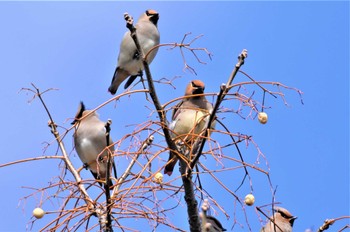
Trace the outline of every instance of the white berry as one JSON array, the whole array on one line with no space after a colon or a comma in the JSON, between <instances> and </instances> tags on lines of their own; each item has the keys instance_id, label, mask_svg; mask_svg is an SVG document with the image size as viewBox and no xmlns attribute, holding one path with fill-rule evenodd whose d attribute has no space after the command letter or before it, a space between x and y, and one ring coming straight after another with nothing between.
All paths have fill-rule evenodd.
<instances>
[{"instance_id":1,"label":"white berry","mask_svg":"<svg viewBox=\"0 0 350 232\"><path fill-rule=\"evenodd\" d=\"M34 218L35 217L38 219L40 219L44 216L45 212L43 209L39 208L35 208L33 211Z\"/></svg>"},{"instance_id":2,"label":"white berry","mask_svg":"<svg viewBox=\"0 0 350 232\"><path fill-rule=\"evenodd\" d=\"M264 112L259 112L258 117L259 122L262 124L266 124L268 120L268 115Z\"/></svg>"},{"instance_id":3,"label":"white berry","mask_svg":"<svg viewBox=\"0 0 350 232\"><path fill-rule=\"evenodd\" d=\"M157 175L154 176L154 181L159 184L162 184L163 180L163 174L159 172L155 174Z\"/></svg>"},{"instance_id":4,"label":"white berry","mask_svg":"<svg viewBox=\"0 0 350 232\"><path fill-rule=\"evenodd\" d=\"M253 194L247 194L244 201L246 205L251 206L254 204L255 200L255 198Z\"/></svg>"}]
</instances>

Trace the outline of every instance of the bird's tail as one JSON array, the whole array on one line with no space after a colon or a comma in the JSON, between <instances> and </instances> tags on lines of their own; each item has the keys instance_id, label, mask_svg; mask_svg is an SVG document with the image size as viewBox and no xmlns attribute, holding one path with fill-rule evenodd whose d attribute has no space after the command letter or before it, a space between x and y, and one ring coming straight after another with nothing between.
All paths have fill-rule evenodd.
<instances>
[{"instance_id":1,"label":"bird's tail","mask_svg":"<svg viewBox=\"0 0 350 232\"><path fill-rule=\"evenodd\" d=\"M117 67L114 73L113 78L109 87L108 90L113 96L117 91L120 85L129 75L129 73L123 69L121 69L118 67Z\"/></svg>"},{"instance_id":2,"label":"bird's tail","mask_svg":"<svg viewBox=\"0 0 350 232\"><path fill-rule=\"evenodd\" d=\"M168 163L167 164L164 169L164 174L166 174L170 176L171 176L175 166L178 160L177 155L172 152L170 152L169 157Z\"/></svg>"},{"instance_id":3,"label":"bird's tail","mask_svg":"<svg viewBox=\"0 0 350 232\"><path fill-rule=\"evenodd\" d=\"M124 89L127 89L139 75L134 75L130 76L126 83L125 82Z\"/></svg>"}]
</instances>

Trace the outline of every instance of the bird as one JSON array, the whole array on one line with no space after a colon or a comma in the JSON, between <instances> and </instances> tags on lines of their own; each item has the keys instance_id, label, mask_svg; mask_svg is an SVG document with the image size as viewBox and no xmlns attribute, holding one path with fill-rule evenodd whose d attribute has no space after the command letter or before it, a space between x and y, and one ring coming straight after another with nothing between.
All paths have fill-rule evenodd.
<instances>
[{"instance_id":1,"label":"bird","mask_svg":"<svg viewBox=\"0 0 350 232\"><path fill-rule=\"evenodd\" d=\"M208 120L213 108L212 104L208 102L204 95L205 84L200 80L192 80L187 86L185 92L184 98L174 108L172 114L172 120L168 126L171 133L172 138L175 142L180 141L189 144L193 143L200 133L202 133ZM169 158L168 162L164 169L164 173L170 176L172 173L175 165L177 161L177 155L172 151L170 151ZM214 129L215 124L214 122L211 126L212 129Z\"/></svg>"},{"instance_id":2,"label":"bird","mask_svg":"<svg viewBox=\"0 0 350 232\"><path fill-rule=\"evenodd\" d=\"M130 31L127 31L124 36L120 45L120 48L117 65L110 85L108 91L113 95L116 93L121 83L129 77L129 78L124 86L124 89L128 88L137 77L138 76L142 76L142 72L144 68L142 62L142 58L138 51L134 42L130 35ZM159 13L154 10L146 10L139 18L135 26L137 35L139 42L145 56L152 48L154 48L147 58L148 65L152 62L156 55L158 51L158 47L154 47L160 44L160 35L158 30L157 25L159 18Z\"/></svg>"},{"instance_id":3,"label":"bird","mask_svg":"<svg viewBox=\"0 0 350 232\"><path fill-rule=\"evenodd\" d=\"M274 214L270 219L270 221L259 231L262 232L292 232L292 228L295 220L297 217L292 215L287 209L280 207L275 207L274 209L275 213ZM274 221L275 223L272 222Z\"/></svg>"},{"instance_id":4,"label":"bird","mask_svg":"<svg viewBox=\"0 0 350 232\"><path fill-rule=\"evenodd\" d=\"M210 223L210 225L206 226L206 231L209 232L220 232L227 231L222 225L219 220L212 216L206 216L206 220L207 224Z\"/></svg>"},{"instance_id":5,"label":"bird","mask_svg":"<svg viewBox=\"0 0 350 232\"><path fill-rule=\"evenodd\" d=\"M75 127L75 131L73 135L74 139L74 143L76 151L80 159L83 163L85 168L90 170L92 174L96 180L103 180L106 178L107 170L107 161L108 157L106 133L105 123L99 119L99 115L91 110L86 110L84 103L80 102L74 121L72 123ZM114 152L114 148L113 141L109 135L108 147L109 151L113 153ZM116 178L116 172L115 165L112 158L111 161L111 169L113 165L114 172ZM109 186L114 185L110 179ZM103 185L99 182L100 186ZM101 154L102 150L104 152Z\"/></svg>"}]
</instances>

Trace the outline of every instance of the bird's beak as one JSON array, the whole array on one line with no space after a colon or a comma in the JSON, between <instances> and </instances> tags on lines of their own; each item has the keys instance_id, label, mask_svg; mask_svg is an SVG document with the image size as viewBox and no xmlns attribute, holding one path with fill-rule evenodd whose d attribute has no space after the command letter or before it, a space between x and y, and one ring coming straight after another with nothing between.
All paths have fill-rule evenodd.
<instances>
[{"instance_id":1,"label":"bird's beak","mask_svg":"<svg viewBox=\"0 0 350 232\"><path fill-rule=\"evenodd\" d=\"M291 218L290 221L291 226L293 227L294 221L298 218L295 216Z\"/></svg>"}]
</instances>

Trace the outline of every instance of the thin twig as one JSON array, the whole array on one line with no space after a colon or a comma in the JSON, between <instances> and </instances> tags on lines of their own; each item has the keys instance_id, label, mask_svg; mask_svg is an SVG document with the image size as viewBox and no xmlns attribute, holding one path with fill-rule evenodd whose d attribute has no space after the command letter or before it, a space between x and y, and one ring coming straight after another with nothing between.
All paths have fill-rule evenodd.
<instances>
[{"instance_id":1,"label":"thin twig","mask_svg":"<svg viewBox=\"0 0 350 232\"><path fill-rule=\"evenodd\" d=\"M238 57L238 61L233 71L232 72L230 77L226 85L221 85L219 94L218 95L216 102L210 115L206 125L206 129L204 132L202 139L198 139L193 147L193 151L195 152L195 156L193 160L191 161L189 170L187 170L187 174L189 174L192 170L195 165L198 161L201 155L210 130L211 126L214 121L216 116L215 115L229 90L229 87L234 79L237 73L240 68L244 63L244 61L247 56L247 50L244 49Z\"/></svg>"},{"instance_id":2,"label":"thin twig","mask_svg":"<svg viewBox=\"0 0 350 232\"><path fill-rule=\"evenodd\" d=\"M267 92L273 96L275 98L277 98L277 96L272 93L262 86L259 82L255 81L252 77L243 71L241 70L238 71L243 74L256 84L258 86L265 92Z\"/></svg>"},{"instance_id":3,"label":"thin twig","mask_svg":"<svg viewBox=\"0 0 350 232\"><path fill-rule=\"evenodd\" d=\"M89 210L94 210L94 202L90 197L82 183L82 180L79 174L72 164L69 158L62 140L60 138L59 132L57 131L57 127L53 120L53 119L42 97L40 90L32 83L33 84L31 84L36 91L36 95L40 100L45 109L45 110L48 115L49 119L49 125L54 136L55 137L64 158L65 159L63 159L69 171L71 172L75 179L77 183L77 185L81 192L87 205Z\"/></svg>"},{"instance_id":4,"label":"thin twig","mask_svg":"<svg viewBox=\"0 0 350 232\"><path fill-rule=\"evenodd\" d=\"M343 217L339 217L334 219L327 219L325 220L323 225L319 227L318 232L322 232L328 229L329 229L330 226L334 224L334 222L339 221L337 220L348 219L350 218L350 216L341 216ZM344 228L346 228L345 226Z\"/></svg>"},{"instance_id":5,"label":"thin twig","mask_svg":"<svg viewBox=\"0 0 350 232\"><path fill-rule=\"evenodd\" d=\"M112 196L115 197L118 192L121 185L126 179L130 174L132 168L141 154L151 145L154 139L154 137L155 136L151 135L144 141L138 151L136 156L134 156L132 160L129 164L122 176L119 178L117 183L113 190Z\"/></svg>"},{"instance_id":6,"label":"thin twig","mask_svg":"<svg viewBox=\"0 0 350 232\"><path fill-rule=\"evenodd\" d=\"M25 162L40 160L55 159L64 159L64 156L41 156L39 157L29 158L21 160L19 160L3 164L0 165L0 169L1 168L12 165Z\"/></svg>"},{"instance_id":7,"label":"thin twig","mask_svg":"<svg viewBox=\"0 0 350 232\"><path fill-rule=\"evenodd\" d=\"M247 169L247 165L246 165L240 150L238 146L238 142L236 142L236 141L232 135L233 134L229 134L229 135L233 142L239 155L241 161L243 165L245 172L244 178L242 179L241 183L237 188L235 191L236 193L244 183L245 180L247 176L248 176L251 181L251 178ZM222 127L228 132L229 132L228 128L219 120L217 120ZM251 191L253 191L253 187L251 185Z\"/></svg>"},{"instance_id":8,"label":"thin twig","mask_svg":"<svg viewBox=\"0 0 350 232\"><path fill-rule=\"evenodd\" d=\"M274 217L272 218L271 218L264 213L259 207L254 207L267 218L274 224L274 226L278 228L280 231L284 231L276 224L278 223L275 223L275 221ZM276 228L275 229L274 231L276 231Z\"/></svg>"}]
</instances>

